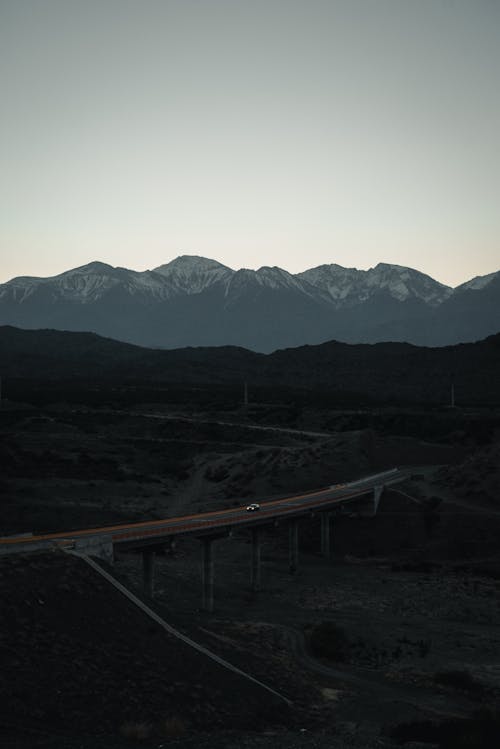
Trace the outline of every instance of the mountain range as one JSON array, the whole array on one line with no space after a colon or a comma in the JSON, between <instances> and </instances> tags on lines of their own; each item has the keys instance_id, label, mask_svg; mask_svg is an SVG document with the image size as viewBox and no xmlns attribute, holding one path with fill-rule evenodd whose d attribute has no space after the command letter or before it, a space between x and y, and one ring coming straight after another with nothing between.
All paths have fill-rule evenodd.
<instances>
[{"instance_id":1,"label":"mountain range","mask_svg":"<svg viewBox=\"0 0 500 749\"><path fill-rule=\"evenodd\" d=\"M281 348L320 343L333 339L349 343L373 343L383 341L399 341L428 346L440 346L477 340L500 331L500 271L473 279L453 289L416 270L404 266L382 263L365 271L329 263L294 275L277 267L233 270L216 261L196 256L183 255L152 270L141 272L94 262L48 278L18 277L0 285L0 324L32 329L45 328L76 331L90 331L122 341L150 347L165 348L236 345L260 352L269 352Z\"/></svg>"}]
</instances>

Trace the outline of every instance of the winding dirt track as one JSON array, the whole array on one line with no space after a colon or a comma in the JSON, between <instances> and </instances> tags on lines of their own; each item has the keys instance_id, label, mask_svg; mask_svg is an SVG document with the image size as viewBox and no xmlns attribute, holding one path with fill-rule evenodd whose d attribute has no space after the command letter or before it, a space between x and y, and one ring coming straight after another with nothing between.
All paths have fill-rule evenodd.
<instances>
[{"instance_id":1,"label":"winding dirt track","mask_svg":"<svg viewBox=\"0 0 500 749\"><path fill-rule=\"evenodd\" d=\"M312 657L308 651L305 637L302 631L283 625L278 625L280 630L285 634L286 643L299 664L308 670L336 681L342 686L346 685L351 689L367 692L377 701L404 703L420 709L424 712L449 718L461 718L476 706L471 702L461 695L438 694L434 692L430 694L423 688L403 683L392 684L377 671L368 669L342 669L328 665Z\"/></svg>"}]
</instances>

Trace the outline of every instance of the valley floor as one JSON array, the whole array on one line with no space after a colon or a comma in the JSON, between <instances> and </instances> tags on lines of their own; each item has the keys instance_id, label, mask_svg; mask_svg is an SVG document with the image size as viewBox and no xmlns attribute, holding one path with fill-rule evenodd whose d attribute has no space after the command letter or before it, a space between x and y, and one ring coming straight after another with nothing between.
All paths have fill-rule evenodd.
<instances>
[{"instance_id":1,"label":"valley floor","mask_svg":"<svg viewBox=\"0 0 500 749\"><path fill-rule=\"evenodd\" d=\"M377 429L359 413L293 413L279 408L246 413L234 424L235 414L162 414L151 408L140 413L63 409L0 413L0 450L4 467L0 521L3 533L64 529L207 510L353 478L397 464L418 466L411 482L384 495L376 518L356 512L333 519L332 558L319 557L319 519L300 522L300 569L289 574L286 526L270 529L264 533L262 590L255 594L250 587L250 543L244 532L216 542L215 613L201 612L200 543L194 539L180 539L174 550L158 555L154 607L170 624L291 699L290 710L229 672L221 670L166 635L79 560L61 553L0 557L2 679L0 701L0 725L4 747L121 749L127 746L274 749L323 749L392 747L403 741L426 741L428 746L489 748L499 729L497 707L500 691L500 577L497 437L495 420L486 430L464 419L460 438L455 417L442 435L442 415L428 415L428 439L420 433L420 414L383 414ZM111 572L141 596L142 571L140 554L118 554Z\"/></svg>"}]
</instances>

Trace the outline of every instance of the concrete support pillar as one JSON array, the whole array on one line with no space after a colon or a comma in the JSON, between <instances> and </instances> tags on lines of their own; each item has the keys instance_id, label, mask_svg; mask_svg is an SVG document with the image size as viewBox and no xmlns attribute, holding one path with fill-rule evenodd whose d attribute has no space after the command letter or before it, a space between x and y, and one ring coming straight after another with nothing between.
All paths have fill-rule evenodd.
<instances>
[{"instance_id":1,"label":"concrete support pillar","mask_svg":"<svg viewBox=\"0 0 500 749\"><path fill-rule=\"evenodd\" d=\"M289 527L289 570L291 574L295 573L298 568L298 520L291 520Z\"/></svg>"},{"instance_id":2,"label":"concrete support pillar","mask_svg":"<svg viewBox=\"0 0 500 749\"><path fill-rule=\"evenodd\" d=\"M154 583L155 561L155 555L153 551L143 551L142 555L143 559L143 587L145 594L151 598L154 598Z\"/></svg>"},{"instance_id":3,"label":"concrete support pillar","mask_svg":"<svg viewBox=\"0 0 500 749\"><path fill-rule=\"evenodd\" d=\"M257 528L253 528L251 531L252 548L251 569L251 586L253 591L259 591L261 588L261 529Z\"/></svg>"},{"instance_id":4,"label":"concrete support pillar","mask_svg":"<svg viewBox=\"0 0 500 749\"><path fill-rule=\"evenodd\" d=\"M375 516L377 512L381 496L383 492L384 488L383 484L382 486L378 486L374 487L374 495L373 493L374 504L373 515Z\"/></svg>"},{"instance_id":5,"label":"concrete support pillar","mask_svg":"<svg viewBox=\"0 0 500 749\"><path fill-rule=\"evenodd\" d=\"M213 612L214 606L214 568L213 545L213 539L209 538L202 538L202 545L202 609L209 612Z\"/></svg>"},{"instance_id":6,"label":"concrete support pillar","mask_svg":"<svg viewBox=\"0 0 500 749\"><path fill-rule=\"evenodd\" d=\"M331 554L330 537L331 527L330 520L332 515L328 512L321 512L321 555L326 558L330 558Z\"/></svg>"}]
</instances>

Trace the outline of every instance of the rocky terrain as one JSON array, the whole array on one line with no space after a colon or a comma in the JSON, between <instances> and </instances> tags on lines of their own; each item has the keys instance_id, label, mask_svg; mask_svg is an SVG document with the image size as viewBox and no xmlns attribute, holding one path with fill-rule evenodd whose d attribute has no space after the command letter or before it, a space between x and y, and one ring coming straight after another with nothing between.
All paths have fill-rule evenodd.
<instances>
[{"instance_id":1,"label":"rocky terrain","mask_svg":"<svg viewBox=\"0 0 500 749\"><path fill-rule=\"evenodd\" d=\"M211 402L157 403L138 404L133 408L50 405L3 408L0 412L0 450L2 465L0 526L2 534L76 528L202 511L341 482L396 465L415 465L413 479L384 493L377 517L365 517L362 505L334 519L331 560L319 556L319 519L300 522L300 570L291 576L287 567L287 527L266 530L263 546L263 589L255 594L249 587L250 538L243 533L216 544L215 612L201 612L200 545L195 539L180 539L175 548L158 557L154 607L166 621L291 700L292 708L175 642L79 560L61 553L0 558L2 670L1 729L6 747L123 747L132 745L198 747L393 747L410 741L445 747L491 747L498 728L496 706L500 690L498 623L500 612L500 557L498 553L499 415L495 410L339 409L255 402L244 408L213 394ZM119 554L111 573L142 596L141 557L134 554Z\"/></svg>"}]
</instances>

